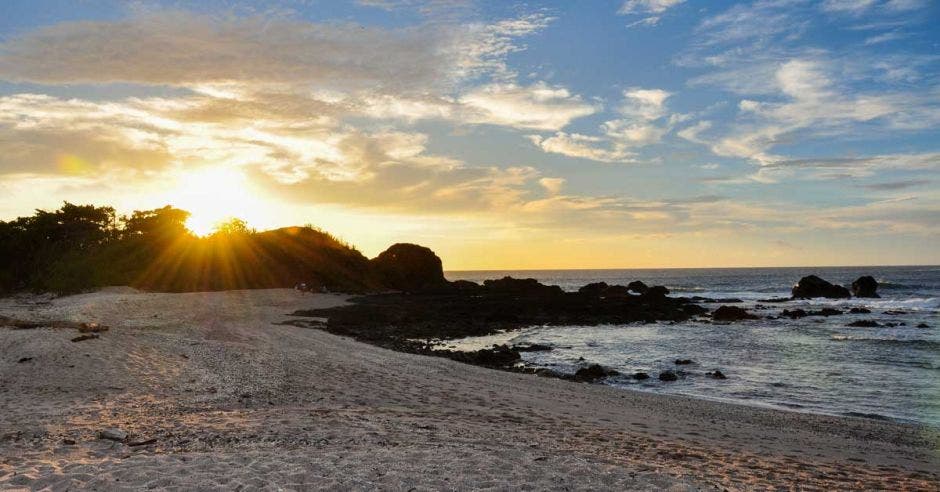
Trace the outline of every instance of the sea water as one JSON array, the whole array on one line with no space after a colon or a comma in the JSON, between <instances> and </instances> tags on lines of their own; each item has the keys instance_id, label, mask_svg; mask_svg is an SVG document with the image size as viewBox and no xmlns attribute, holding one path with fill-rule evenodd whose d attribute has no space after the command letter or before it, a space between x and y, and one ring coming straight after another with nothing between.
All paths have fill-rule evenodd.
<instances>
[{"instance_id":1,"label":"sea water","mask_svg":"<svg viewBox=\"0 0 940 492\"><path fill-rule=\"evenodd\" d=\"M801 411L911 422L940 427L940 266L870 267L519 271L447 272L448 279L477 281L509 275L518 278L529 277L573 291L585 284L598 281L624 285L634 280L669 287L672 296L743 299L742 306L763 319L723 324L698 322L581 326L534 326L508 333L447 342L458 349L472 350L496 343L552 345L553 351L523 353L524 364L571 374L584 364L597 363L622 373L604 381L613 386ZM761 299L789 296L791 287L803 276L811 274L848 287L858 276L873 275L879 283L880 299L855 298L842 300L821 299L768 303ZM818 309L828 306L845 311L843 315L794 319L778 317L783 309ZM656 376L663 370L684 371L676 382L660 382ZM846 326L856 320L876 320L882 327L868 328ZM725 381L709 378L705 373L718 369L728 377ZM848 314L851 307L868 307L872 314ZM629 376L637 372L649 373L650 379L638 382ZM692 359L694 364L677 366L676 359ZM711 311L721 304L702 304Z\"/></svg>"}]
</instances>

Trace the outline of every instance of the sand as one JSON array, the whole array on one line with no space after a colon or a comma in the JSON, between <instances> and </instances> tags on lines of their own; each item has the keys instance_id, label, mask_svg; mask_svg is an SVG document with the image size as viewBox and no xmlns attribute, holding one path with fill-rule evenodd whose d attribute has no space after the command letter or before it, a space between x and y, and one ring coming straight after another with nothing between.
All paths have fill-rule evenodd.
<instances>
[{"instance_id":1,"label":"sand","mask_svg":"<svg viewBox=\"0 0 940 492\"><path fill-rule=\"evenodd\" d=\"M58 298L27 296L0 299L0 315L25 320L96 322L111 327L97 339L70 342L79 333L73 328L0 329L0 489L209 489L558 490L841 489L940 490L940 435L936 429L869 420L803 414L646 393L489 370L442 359L394 352L311 329L277 324L289 320L291 311L343 304L343 296L301 294L290 289L176 294L141 293L128 288L113 288L94 293ZM124 443L98 439L98 431L115 427L130 434Z\"/></svg>"}]
</instances>

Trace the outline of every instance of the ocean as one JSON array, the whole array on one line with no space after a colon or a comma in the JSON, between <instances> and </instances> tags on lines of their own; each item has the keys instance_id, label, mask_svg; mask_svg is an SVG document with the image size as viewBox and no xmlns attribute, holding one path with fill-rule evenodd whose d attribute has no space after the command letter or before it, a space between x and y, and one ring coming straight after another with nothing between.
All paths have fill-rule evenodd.
<instances>
[{"instance_id":1,"label":"ocean","mask_svg":"<svg viewBox=\"0 0 940 492\"><path fill-rule=\"evenodd\" d=\"M633 280L669 287L672 296L695 296L742 299L740 306L763 318L778 317L782 309L831 307L845 311L842 316L765 319L718 325L700 322L551 327L533 326L522 330L447 342L456 349L473 350L495 344L549 344L555 348L549 352L523 352L524 364L571 374L584 364L597 363L621 372L604 383L618 387L814 413L863 417L940 426L940 266L905 266L901 267L824 267L703 269L574 270L446 272L447 279L479 281L508 275L519 278L529 277L573 291L585 284L598 281L625 285ZM861 275L873 275L879 283L880 299L817 299L771 304L759 300L789 296L791 287L803 276L813 274L847 287ZM661 370L685 371L677 382L662 382L656 378ZM847 327L848 322L873 319L883 326L871 328ZM708 378L705 373L718 369L728 377L725 381ZM851 307L868 307L872 314L848 314ZM635 382L629 375L645 371L652 378ZM676 359L692 359L694 364L677 366ZM711 310L721 304L703 304Z\"/></svg>"}]
</instances>

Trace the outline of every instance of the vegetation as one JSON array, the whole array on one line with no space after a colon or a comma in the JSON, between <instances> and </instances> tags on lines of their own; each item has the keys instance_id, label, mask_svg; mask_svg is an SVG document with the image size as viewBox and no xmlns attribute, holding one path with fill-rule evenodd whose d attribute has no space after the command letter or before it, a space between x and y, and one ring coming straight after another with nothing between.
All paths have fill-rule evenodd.
<instances>
[{"instance_id":1,"label":"vegetation","mask_svg":"<svg viewBox=\"0 0 940 492\"><path fill-rule=\"evenodd\" d=\"M190 213L169 206L118 217L113 208L66 203L54 212L38 210L34 215L0 223L0 294L24 290L70 293L111 285L129 285L154 291L190 291L256 288L291 287L302 282L315 289L323 287L333 291L358 292L382 288L381 275L373 273L369 260L358 251L327 233L308 226L257 232L238 219L223 224L209 237L195 237L184 225Z\"/></svg>"}]
</instances>

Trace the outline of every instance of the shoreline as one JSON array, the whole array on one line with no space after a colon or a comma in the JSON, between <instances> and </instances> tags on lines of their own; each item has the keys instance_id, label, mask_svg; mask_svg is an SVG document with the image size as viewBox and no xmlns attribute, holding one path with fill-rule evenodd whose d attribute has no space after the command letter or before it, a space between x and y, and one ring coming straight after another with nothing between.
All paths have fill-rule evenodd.
<instances>
[{"instance_id":1,"label":"shoreline","mask_svg":"<svg viewBox=\"0 0 940 492\"><path fill-rule=\"evenodd\" d=\"M764 408L497 371L443 359L392 351L313 329L281 325L295 309L342 305L344 296L303 295L287 290L237 291L182 294L136 293L129 289L108 290L35 304L24 304L24 299L0 298L0 315L26 319L93 321L112 327L98 339L73 344L74 331L64 329L0 330L3 428L16 430L0 437L0 487L99 487L182 486L212 488L274 484L287 488L320 487L387 488L464 488L486 484L498 488L746 489L783 484L834 489L864 488L935 489L940 480L940 431L910 424ZM155 445L139 447L95 439L94 432L105 426L122 427L134 438L157 438ZM246 461L261 466L223 469ZM30 354L36 359L23 364L16 360Z\"/></svg>"}]
</instances>

